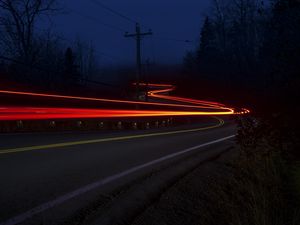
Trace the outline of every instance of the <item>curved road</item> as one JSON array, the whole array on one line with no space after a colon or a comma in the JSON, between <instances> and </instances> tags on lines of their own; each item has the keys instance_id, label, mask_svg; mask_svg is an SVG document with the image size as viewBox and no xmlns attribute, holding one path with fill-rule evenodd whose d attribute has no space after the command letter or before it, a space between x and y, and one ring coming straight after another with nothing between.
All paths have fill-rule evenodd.
<instances>
[{"instance_id":1,"label":"curved road","mask_svg":"<svg viewBox=\"0 0 300 225\"><path fill-rule=\"evenodd\" d=\"M36 214L43 213L49 209L77 197L87 194L91 191L98 190L101 194L101 190L109 187L110 183L115 183L115 186L121 185L122 178L133 179L161 165L196 152L210 150L212 154L216 154L211 150L222 146L234 137L236 131L234 123L226 123L221 119L215 119L201 124L196 124L174 128L166 128L158 130L113 132L109 134L100 132L79 132L20 134L6 134L0 135L0 224L15 224L26 221Z\"/></svg>"}]
</instances>

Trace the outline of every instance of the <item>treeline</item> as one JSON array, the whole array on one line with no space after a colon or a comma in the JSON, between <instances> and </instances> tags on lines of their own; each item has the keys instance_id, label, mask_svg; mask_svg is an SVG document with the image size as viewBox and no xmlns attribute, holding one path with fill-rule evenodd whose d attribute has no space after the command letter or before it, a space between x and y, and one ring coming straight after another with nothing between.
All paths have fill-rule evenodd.
<instances>
[{"instance_id":1,"label":"treeline","mask_svg":"<svg viewBox=\"0 0 300 225\"><path fill-rule=\"evenodd\" d=\"M258 0L212 0L212 11L210 15L206 17L205 21L201 30L201 35L199 47L194 51L187 54L184 61L184 72L190 84L196 80L199 82L225 86L225 90L247 90L245 94L255 93L260 96L284 96L285 101L290 97L295 99L295 95L299 97L300 49L300 2L296 0L274 0L270 1Z\"/></svg>"},{"instance_id":2,"label":"treeline","mask_svg":"<svg viewBox=\"0 0 300 225\"><path fill-rule=\"evenodd\" d=\"M86 43L80 40L68 41L52 32L50 28L42 29L38 27L44 27L40 24L63 10L58 0L0 0L0 75L2 88L7 83L20 84L24 86L37 87L47 90L53 90L64 91L73 89L85 85L87 81L92 79L94 75L99 72L94 48L92 43ZM10 89L16 87L6 87Z\"/></svg>"}]
</instances>

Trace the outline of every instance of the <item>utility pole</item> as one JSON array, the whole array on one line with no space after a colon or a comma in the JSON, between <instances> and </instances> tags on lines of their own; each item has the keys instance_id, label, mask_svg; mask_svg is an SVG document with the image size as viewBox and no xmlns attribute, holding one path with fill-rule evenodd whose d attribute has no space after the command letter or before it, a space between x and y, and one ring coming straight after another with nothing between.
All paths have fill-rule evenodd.
<instances>
[{"instance_id":1,"label":"utility pole","mask_svg":"<svg viewBox=\"0 0 300 225\"><path fill-rule=\"evenodd\" d=\"M136 68L136 92L137 100L139 97L139 91L141 72L142 68L141 59L141 41L142 37L147 35L151 35L153 34L151 30L145 33L141 33L141 29L139 23L136 23L136 33L132 34L128 34L128 32L125 33L125 37L135 37L136 41Z\"/></svg>"},{"instance_id":2,"label":"utility pole","mask_svg":"<svg viewBox=\"0 0 300 225\"><path fill-rule=\"evenodd\" d=\"M148 103L149 98L148 94L149 88L149 82L150 66L150 60L149 57L146 61L146 66L145 75L146 91L145 99Z\"/></svg>"}]
</instances>

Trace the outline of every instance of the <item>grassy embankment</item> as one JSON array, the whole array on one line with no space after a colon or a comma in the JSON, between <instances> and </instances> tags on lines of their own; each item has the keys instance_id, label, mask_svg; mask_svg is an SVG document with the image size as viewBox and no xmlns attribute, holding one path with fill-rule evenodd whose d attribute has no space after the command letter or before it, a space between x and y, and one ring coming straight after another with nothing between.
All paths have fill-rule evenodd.
<instances>
[{"instance_id":1,"label":"grassy embankment","mask_svg":"<svg viewBox=\"0 0 300 225\"><path fill-rule=\"evenodd\" d=\"M239 120L239 132L238 136L239 152L239 157L233 162L228 165L231 169L232 173L224 178L221 177L211 184L208 192L209 200L206 207L203 212L205 220L203 224L265 225L289 225L300 224L300 161L297 160L296 152L298 139L295 132L290 129L281 129L286 125L285 120L279 116L267 120L262 118L258 119L248 118L243 118ZM277 126L278 122L281 126Z\"/></svg>"}]
</instances>

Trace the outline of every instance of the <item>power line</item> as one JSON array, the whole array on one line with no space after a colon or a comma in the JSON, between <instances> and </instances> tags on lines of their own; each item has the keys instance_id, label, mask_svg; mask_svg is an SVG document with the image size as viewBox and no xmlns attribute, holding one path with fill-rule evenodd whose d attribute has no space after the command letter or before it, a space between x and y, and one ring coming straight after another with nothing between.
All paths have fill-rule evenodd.
<instances>
[{"instance_id":1,"label":"power line","mask_svg":"<svg viewBox=\"0 0 300 225\"><path fill-rule=\"evenodd\" d=\"M100 24L111 29L117 30L121 32L124 32L127 31L122 28L118 27L114 25L108 24L101 21L97 18L90 16L84 14L75 10L70 10L74 13L84 18L97 23L98 24Z\"/></svg>"},{"instance_id":2,"label":"power line","mask_svg":"<svg viewBox=\"0 0 300 225\"><path fill-rule=\"evenodd\" d=\"M128 21L135 24L136 22L137 24L137 21L117 11L113 9L108 6L97 0L89 0L92 2L112 13Z\"/></svg>"},{"instance_id":3,"label":"power line","mask_svg":"<svg viewBox=\"0 0 300 225\"><path fill-rule=\"evenodd\" d=\"M95 54L98 55L105 56L105 57L115 61L121 61L124 60L119 57L113 56L109 54L99 51L95 50Z\"/></svg>"},{"instance_id":4,"label":"power line","mask_svg":"<svg viewBox=\"0 0 300 225\"><path fill-rule=\"evenodd\" d=\"M115 56L114 56L104 52L96 50L94 47L93 50L96 56L97 55L105 56L105 57L115 61L119 61L124 60L119 57ZM71 43L75 43L76 41L77 40L73 40L63 37L65 38L61 38L59 39L65 42Z\"/></svg>"},{"instance_id":5,"label":"power line","mask_svg":"<svg viewBox=\"0 0 300 225\"><path fill-rule=\"evenodd\" d=\"M29 65L24 62L7 57L3 56L0 55L0 59L14 63L20 65L27 67L27 68L39 70L39 71L49 73L53 73L57 74L63 72L58 70L54 70L47 68L48 69L35 65ZM80 79L83 81L89 83L93 83L98 85L107 86L115 88L120 88L120 86L119 85L115 85L110 83L102 82L97 80L85 79Z\"/></svg>"},{"instance_id":6,"label":"power line","mask_svg":"<svg viewBox=\"0 0 300 225\"><path fill-rule=\"evenodd\" d=\"M11 62L16 64L25 66L25 67L38 70L42 72L48 72L55 73L60 72L55 70L49 69L47 67L47 69L40 67L36 65L29 65L26 63L22 61L17 60L12 58L0 55L0 59Z\"/></svg>"},{"instance_id":7,"label":"power line","mask_svg":"<svg viewBox=\"0 0 300 225\"><path fill-rule=\"evenodd\" d=\"M190 43L192 44L196 42L191 40L185 39L178 39L170 37L163 37L159 36L157 37L158 36L154 37L159 40L168 41L179 42L186 43Z\"/></svg>"},{"instance_id":8,"label":"power line","mask_svg":"<svg viewBox=\"0 0 300 225\"><path fill-rule=\"evenodd\" d=\"M104 4L98 0L89 0L92 2L114 14L130 22L135 24L138 23L137 21L119 12ZM178 39L170 37L156 36L155 39L167 41L179 42L184 43L188 43L192 44L196 42L191 40L185 39ZM116 28L121 31L125 31L125 30L121 28L117 28L116 26L108 25L111 27ZM97 20L98 19L92 18L93 20ZM141 25L141 27L147 28L146 27ZM108 24L103 24L106 25ZM90 17L89 15L88 17Z\"/></svg>"}]
</instances>

